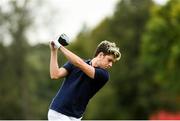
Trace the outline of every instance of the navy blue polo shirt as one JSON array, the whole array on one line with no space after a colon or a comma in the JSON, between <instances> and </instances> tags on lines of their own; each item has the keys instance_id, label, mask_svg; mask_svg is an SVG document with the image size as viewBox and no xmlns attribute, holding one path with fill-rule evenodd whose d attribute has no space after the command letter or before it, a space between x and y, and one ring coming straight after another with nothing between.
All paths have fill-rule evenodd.
<instances>
[{"instance_id":1,"label":"navy blue polo shirt","mask_svg":"<svg viewBox=\"0 0 180 121\"><path fill-rule=\"evenodd\" d=\"M69 73L66 77L61 87L54 98L50 106L50 110L51 109L66 115L78 118L82 117L83 114L89 101L96 93L99 89L101 89L108 80L109 79L109 75L107 71L105 69L99 68L95 68L95 75L94 79L93 79L89 77L82 71L78 68L73 65L72 63L68 62L63 65L63 66ZM87 60L86 63L90 65L90 60Z\"/></svg>"}]
</instances>

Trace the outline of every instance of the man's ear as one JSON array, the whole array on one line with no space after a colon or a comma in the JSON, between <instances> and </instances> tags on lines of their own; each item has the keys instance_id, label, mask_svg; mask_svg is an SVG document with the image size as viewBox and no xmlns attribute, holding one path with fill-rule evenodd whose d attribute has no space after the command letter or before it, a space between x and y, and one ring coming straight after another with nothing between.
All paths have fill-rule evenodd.
<instances>
[{"instance_id":1,"label":"man's ear","mask_svg":"<svg viewBox=\"0 0 180 121\"><path fill-rule=\"evenodd\" d=\"M102 53L101 51L98 55L98 57L102 58L104 55L103 51Z\"/></svg>"}]
</instances>

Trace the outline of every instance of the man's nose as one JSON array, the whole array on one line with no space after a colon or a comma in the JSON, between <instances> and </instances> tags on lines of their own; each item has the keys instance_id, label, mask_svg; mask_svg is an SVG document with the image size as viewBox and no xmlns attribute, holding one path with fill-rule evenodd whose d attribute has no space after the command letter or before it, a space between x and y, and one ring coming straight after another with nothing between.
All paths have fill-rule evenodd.
<instances>
[{"instance_id":1,"label":"man's nose","mask_svg":"<svg viewBox=\"0 0 180 121\"><path fill-rule=\"evenodd\" d=\"M113 62L109 63L109 67L112 67L112 63Z\"/></svg>"}]
</instances>

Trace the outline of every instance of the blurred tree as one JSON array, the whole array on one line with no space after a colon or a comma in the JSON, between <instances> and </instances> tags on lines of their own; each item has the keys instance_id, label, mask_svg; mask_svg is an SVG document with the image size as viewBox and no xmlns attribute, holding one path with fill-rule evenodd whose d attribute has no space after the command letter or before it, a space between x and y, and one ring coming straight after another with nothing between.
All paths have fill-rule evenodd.
<instances>
[{"instance_id":1,"label":"blurred tree","mask_svg":"<svg viewBox=\"0 0 180 121\"><path fill-rule=\"evenodd\" d=\"M49 74L49 45L45 45L41 44L33 46L30 46L26 40L31 39L26 37L26 32L33 23L33 20L30 11L29 7L30 1L26 0L22 1L8 1L7 4L8 10L3 12L3 9L0 9L0 24L1 28L0 35L0 62L1 68L0 79L1 83L0 87L0 99L1 97L0 104L1 105L0 112L0 119L47 119L47 115L48 107L54 94L58 87L57 82L53 83L50 81ZM5 42L9 39L9 43ZM63 62L61 59L61 63Z\"/></svg>"},{"instance_id":2,"label":"blurred tree","mask_svg":"<svg viewBox=\"0 0 180 121\"><path fill-rule=\"evenodd\" d=\"M147 25L145 34L144 34L142 39L141 54L142 52L141 59L144 68L144 72L146 72L146 76L145 80L147 84L152 83L154 83L158 88L159 89L154 92L153 96L154 102L155 100L157 104L153 107L153 110L157 110L161 109L168 110L172 110L174 111L180 108L179 98L179 94L180 90L179 85L180 75L179 77L180 55L180 32L179 34L180 28L180 1L178 0L170 0L165 6L159 7L155 7L152 9L152 13L151 18L148 23Z\"/></svg>"},{"instance_id":3,"label":"blurred tree","mask_svg":"<svg viewBox=\"0 0 180 121\"><path fill-rule=\"evenodd\" d=\"M10 11L1 11L0 15L2 19L2 20L0 25L2 26L2 30L0 34L2 35L1 39L6 42L7 38L12 40L9 46L6 47L5 51L3 52L7 53L7 56L2 57L5 59L5 63L1 63L1 64L5 64L5 66L3 70L4 72L4 76L5 78L1 81L5 81L5 85L1 85L4 87L3 90L4 94L3 95L3 100L0 102L2 106L0 110L0 115L1 119L28 119L29 115L29 106L28 83L26 77L27 71L26 66L27 64L26 59L27 51L29 46L26 40L27 40L25 36L26 29L28 28L31 23L31 19L29 17L27 6L28 1L26 0L22 2L24 4L19 4L18 1L8 1L8 10Z\"/></svg>"},{"instance_id":4,"label":"blurred tree","mask_svg":"<svg viewBox=\"0 0 180 121\"><path fill-rule=\"evenodd\" d=\"M86 59L90 58L90 54L91 50L90 52L89 50L91 46L89 44L90 40L89 42L90 39L89 38L90 34L89 36L89 31L86 25L84 24L82 28L77 37L78 41L77 40L73 41L69 47L73 49L71 50L82 58L85 59Z\"/></svg>"}]
</instances>

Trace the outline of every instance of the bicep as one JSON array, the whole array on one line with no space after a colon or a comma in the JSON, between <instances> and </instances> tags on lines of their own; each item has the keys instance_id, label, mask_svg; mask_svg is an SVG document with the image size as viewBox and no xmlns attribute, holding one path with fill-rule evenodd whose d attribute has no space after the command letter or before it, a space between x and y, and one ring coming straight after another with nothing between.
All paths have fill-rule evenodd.
<instances>
[{"instance_id":1,"label":"bicep","mask_svg":"<svg viewBox=\"0 0 180 121\"><path fill-rule=\"evenodd\" d=\"M58 78L62 78L68 75L68 71L64 68L62 67L58 69Z\"/></svg>"}]
</instances>

